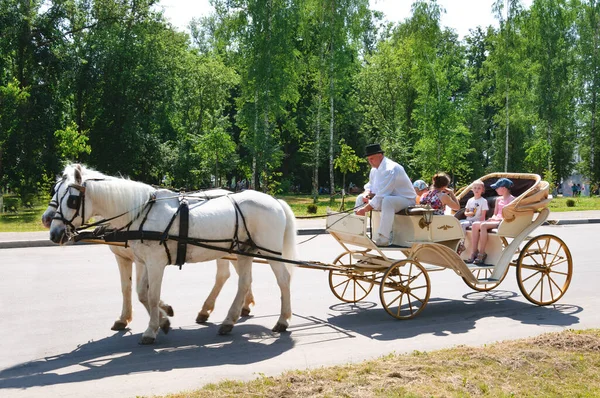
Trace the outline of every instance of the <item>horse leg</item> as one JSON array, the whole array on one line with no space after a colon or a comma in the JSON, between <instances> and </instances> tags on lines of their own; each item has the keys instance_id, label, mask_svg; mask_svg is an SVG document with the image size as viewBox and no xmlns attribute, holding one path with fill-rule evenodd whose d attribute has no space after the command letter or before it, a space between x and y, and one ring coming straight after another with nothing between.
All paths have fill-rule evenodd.
<instances>
[{"instance_id":1,"label":"horse leg","mask_svg":"<svg viewBox=\"0 0 600 398\"><path fill-rule=\"evenodd\" d=\"M221 335L228 334L233 328L234 323L239 319L244 300L252 281L251 267L252 265L252 257L244 256L239 256L237 262L238 263L236 268L239 276L238 283L238 290L227 316L224 321L218 332Z\"/></svg>"},{"instance_id":2,"label":"horse leg","mask_svg":"<svg viewBox=\"0 0 600 398\"><path fill-rule=\"evenodd\" d=\"M291 279L291 274L290 270L284 263L276 261L269 261L272 269L276 277L281 293L281 309L280 318L272 330L274 332L285 332L290 323L288 322L292 315L290 287Z\"/></svg>"},{"instance_id":3,"label":"horse leg","mask_svg":"<svg viewBox=\"0 0 600 398\"><path fill-rule=\"evenodd\" d=\"M216 262L217 268L215 280L215 283L209 295L205 301L201 310L198 314L196 319L196 323L205 323L214 309L216 299L220 293L223 286L230 276L229 261L221 259L217 259Z\"/></svg>"},{"instance_id":4,"label":"horse leg","mask_svg":"<svg viewBox=\"0 0 600 398\"><path fill-rule=\"evenodd\" d=\"M161 314L159 306L162 283L165 265L157 262L153 264L152 263L146 264L147 286L147 306L150 317L148 327L142 336L140 343L144 345L151 344L155 342L159 327L164 331L164 327L161 324Z\"/></svg>"},{"instance_id":5,"label":"horse leg","mask_svg":"<svg viewBox=\"0 0 600 398\"><path fill-rule=\"evenodd\" d=\"M251 308L249 308L255 304L251 286L250 286L246 295L242 309L241 314L242 317L246 317L250 316Z\"/></svg>"},{"instance_id":6,"label":"horse leg","mask_svg":"<svg viewBox=\"0 0 600 398\"><path fill-rule=\"evenodd\" d=\"M122 298L123 298L122 305L122 311L120 317L116 320L110 330L124 330L132 319L132 263L131 259L115 254L115 257L117 261L120 275Z\"/></svg>"},{"instance_id":7,"label":"horse leg","mask_svg":"<svg viewBox=\"0 0 600 398\"><path fill-rule=\"evenodd\" d=\"M246 317L250 315L251 309L250 307L254 305L255 304L251 286L251 284L248 288L248 290L244 300L244 303L241 311L241 315L242 317ZM237 273L239 274L237 261L233 261L232 263Z\"/></svg>"},{"instance_id":8,"label":"horse leg","mask_svg":"<svg viewBox=\"0 0 600 398\"><path fill-rule=\"evenodd\" d=\"M151 308L149 302L149 284L147 268L144 264L139 261L135 261L136 265L136 272L138 300L144 305L149 315L151 315ZM173 316L174 312L171 306L164 303L160 299L158 304L159 316L159 321L160 327L166 335L170 330L170 322L167 316Z\"/></svg>"}]
</instances>

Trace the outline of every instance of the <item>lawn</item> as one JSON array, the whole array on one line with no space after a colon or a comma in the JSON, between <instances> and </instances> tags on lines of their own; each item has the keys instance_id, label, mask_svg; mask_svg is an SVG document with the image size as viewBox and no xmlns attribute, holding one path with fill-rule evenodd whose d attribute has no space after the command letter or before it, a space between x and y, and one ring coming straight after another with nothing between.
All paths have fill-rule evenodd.
<instances>
[{"instance_id":1,"label":"lawn","mask_svg":"<svg viewBox=\"0 0 600 398\"><path fill-rule=\"evenodd\" d=\"M24 232L41 231L45 230L41 223L41 216L47 207L47 203L35 203L31 208L25 207L19 208L15 211L2 213L0 215L0 232ZM336 197L333 204L331 204L328 197L320 197L316 205L316 213L310 213L308 210L309 205L313 204L313 199L308 195L287 195L278 197L284 200L290 205L296 216L300 217L313 216L324 216L328 207L336 211L340 211L341 197ZM550 210L554 212L583 211L581 210L600 210L600 197L580 197L575 199L562 197L556 197L550 204ZM344 209L348 210L354 208L355 196L346 196ZM573 200L573 206L569 207L566 202Z\"/></svg>"},{"instance_id":2,"label":"lawn","mask_svg":"<svg viewBox=\"0 0 600 398\"><path fill-rule=\"evenodd\" d=\"M374 360L308 370L291 370L274 377L261 375L250 381L229 380L207 385L198 390L165 395L164 398L277 397L299 398L308 397L347 397L351 398L412 397L600 397L600 332L597 328L583 331L568 330L558 333L549 333L526 339L500 342L480 347L458 346L453 348L427 352L415 351L404 355L392 354Z\"/></svg>"}]
</instances>

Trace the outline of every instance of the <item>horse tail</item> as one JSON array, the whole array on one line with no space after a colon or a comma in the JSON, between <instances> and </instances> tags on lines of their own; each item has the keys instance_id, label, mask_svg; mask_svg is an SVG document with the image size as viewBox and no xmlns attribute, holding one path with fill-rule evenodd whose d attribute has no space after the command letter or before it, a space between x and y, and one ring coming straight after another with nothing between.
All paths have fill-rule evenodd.
<instances>
[{"instance_id":1,"label":"horse tail","mask_svg":"<svg viewBox=\"0 0 600 398\"><path fill-rule=\"evenodd\" d=\"M289 205L283 200L279 200L280 203L284 211L286 218L286 225L284 233L284 237L282 255L284 259L289 259L293 260L297 259L297 245L296 238L297 234L296 221L295 215Z\"/></svg>"}]
</instances>

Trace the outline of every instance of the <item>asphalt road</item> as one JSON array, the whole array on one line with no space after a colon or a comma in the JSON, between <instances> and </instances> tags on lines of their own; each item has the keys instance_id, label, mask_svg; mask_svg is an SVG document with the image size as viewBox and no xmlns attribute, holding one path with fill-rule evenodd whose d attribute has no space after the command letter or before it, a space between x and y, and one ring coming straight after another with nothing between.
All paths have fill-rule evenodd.
<instances>
[{"instance_id":1,"label":"asphalt road","mask_svg":"<svg viewBox=\"0 0 600 398\"><path fill-rule=\"evenodd\" d=\"M412 320L398 321L390 317L379 304L378 287L362 302L356 305L340 303L329 290L326 271L296 269L292 286L293 319L288 333L280 335L270 332L279 314L279 292L269 266L254 265L253 287L256 301L252 317L242 320L229 336L217 336L217 330L235 294L237 277L233 276L223 290L209 324L197 325L194 320L214 280L215 263L186 264L181 272L175 265L166 269L162 297L175 308L171 332L166 335L161 332L154 346L139 346L138 342L147 325L148 317L142 305L134 299L134 320L126 333L109 330L121 309L119 278L115 261L107 247L93 245L7 249L0 250L0 318L4 322L0 350L0 397L130 397L182 391L225 379L249 380L264 375L277 375L286 370L311 368L362 361L387 354L431 350L463 344L480 345L567 329L599 328L600 274L596 254L600 224L541 226L534 234L552 233L565 240L574 257L574 276L569 290L557 304L546 307L533 306L519 292L513 270L496 290L489 293L472 292L452 270L430 274L432 289L430 301L422 313ZM344 250L328 235L321 235L299 246L301 259L330 262ZM300 235L299 242L310 237Z\"/></svg>"}]
</instances>

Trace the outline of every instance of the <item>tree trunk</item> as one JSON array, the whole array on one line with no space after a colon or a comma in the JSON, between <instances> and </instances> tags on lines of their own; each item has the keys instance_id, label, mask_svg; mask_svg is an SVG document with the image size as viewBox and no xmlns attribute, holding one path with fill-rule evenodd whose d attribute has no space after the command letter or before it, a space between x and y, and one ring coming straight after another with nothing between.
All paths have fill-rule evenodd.
<instances>
[{"instance_id":1,"label":"tree trunk","mask_svg":"<svg viewBox=\"0 0 600 398\"><path fill-rule=\"evenodd\" d=\"M256 88L255 95L255 110L254 133L254 145L252 159L252 167L251 186L248 188L256 189L257 185L257 164L258 138L258 96L258 92Z\"/></svg>"},{"instance_id":2,"label":"tree trunk","mask_svg":"<svg viewBox=\"0 0 600 398\"><path fill-rule=\"evenodd\" d=\"M330 203L333 203L334 195L335 191L334 170L334 99L334 91L335 86L334 83L334 64L335 58L334 33L334 29L332 25L331 29L330 58L330 69L329 73L330 83L330 92L329 96L330 100L330 123L329 130L330 128L329 141L329 167L330 189ZM332 17L334 14L334 9L332 9ZM332 8L335 3L336 2L332 2Z\"/></svg>"},{"instance_id":3,"label":"tree trunk","mask_svg":"<svg viewBox=\"0 0 600 398\"><path fill-rule=\"evenodd\" d=\"M321 81L322 77L320 76L319 92L317 98L317 112L316 129L315 140L314 159L313 182L313 202L316 203L318 199L319 189L319 176L320 150L320 123L322 102Z\"/></svg>"},{"instance_id":4,"label":"tree trunk","mask_svg":"<svg viewBox=\"0 0 600 398\"><path fill-rule=\"evenodd\" d=\"M590 175L593 179L592 182L598 182L598 176L595 165L596 139L597 95L597 87L592 83L591 125L590 140ZM594 55L593 59L597 62L598 58L598 50L599 42L600 26L596 25L594 31L594 42L593 51ZM593 70L592 81L597 81L598 70L595 67Z\"/></svg>"},{"instance_id":5,"label":"tree trunk","mask_svg":"<svg viewBox=\"0 0 600 398\"><path fill-rule=\"evenodd\" d=\"M330 100L330 123L329 146L329 166L330 188L330 200L332 203L334 196L335 191L334 170L334 104L333 93L334 85L333 76L331 76L330 87L331 91ZM333 64L332 67L333 70Z\"/></svg>"},{"instance_id":6,"label":"tree trunk","mask_svg":"<svg viewBox=\"0 0 600 398\"><path fill-rule=\"evenodd\" d=\"M506 101L506 125L505 148L505 155L504 168L504 172L508 172L508 168L509 146L509 127L510 123L509 116L509 80L507 76Z\"/></svg>"}]
</instances>

